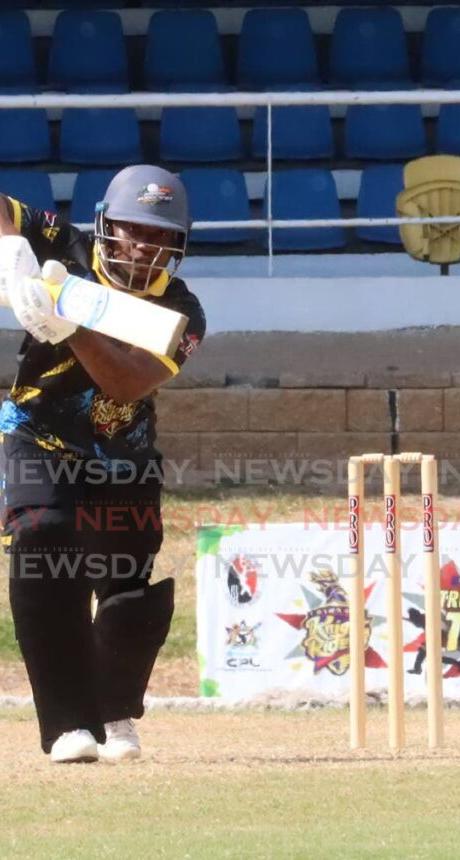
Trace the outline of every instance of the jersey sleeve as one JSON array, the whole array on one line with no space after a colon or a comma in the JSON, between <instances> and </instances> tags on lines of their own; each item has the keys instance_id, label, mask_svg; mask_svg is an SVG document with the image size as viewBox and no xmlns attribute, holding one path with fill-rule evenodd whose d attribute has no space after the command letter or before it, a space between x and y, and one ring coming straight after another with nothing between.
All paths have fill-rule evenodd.
<instances>
[{"instance_id":1,"label":"jersey sleeve","mask_svg":"<svg viewBox=\"0 0 460 860\"><path fill-rule=\"evenodd\" d=\"M186 361L199 345L204 337L206 329L206 321L203 309L197 297L188 290L184 282L176 278L171 282L163 299L160 303L164 306L183 314L188 317L188 323L173 359L168 359L164 361L175 376Z\"/></svg>"},{"instance_id":2,"label":"jersey sleeve","mask_svg":"<svg viewBox=\"0 0 460 860\"><path fill-rule=\"evenodd\" d=\"M7 197L12 210L14 225L29 242L41 266L49 259L57 259L76 274L84 274L88 270L89 248L89 238L55 212L36 209L13 198Z\"/></svg>"},{"instance_id":3,"label":"jersey sleeve","mask_svg":"<svg viewBox=\"0 0 460 860\"><path fill-rule=\"evenodd\" d=\"M181 311L189 317L189 321L186 329L182 337L174 357L175 362L179 370L185 362L200 344L204 337L206 328L206 322L203 310L198 300L195 295L189 293L190 300L187 304L187 308Z\"/></svg>"}]
</instances>

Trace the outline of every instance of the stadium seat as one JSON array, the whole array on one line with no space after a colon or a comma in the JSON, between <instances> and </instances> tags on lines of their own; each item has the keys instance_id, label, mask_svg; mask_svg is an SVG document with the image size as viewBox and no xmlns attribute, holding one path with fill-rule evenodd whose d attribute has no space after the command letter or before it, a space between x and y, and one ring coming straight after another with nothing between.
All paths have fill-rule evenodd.
<instances>
[{"instance_id":1,"label":"stadium seat","mask_svg":"<svg viewBox=\"0 0 460 860\"><path fill-rule=\"evenodd\" d=\"M28 169L6 169L0 171L0 192L14 198L35 208L52 211L56 209L53 197L50 178L48 173L36 170Z\"/></svg>"},{"instance_id":2,"label":"stadium seat","mask_svg":"<svg viewBox=\"0 0 460 860\"><path fill-rule=\"evenodd\" d=\"M460 205L460 157L456 155L432 155L410 161L404 167L404 189L398 195L396 201L396 209L400 217L421 218L433 218L458 216ZM460 258L460 224L443 224L439 223L425 224L406 223L400 227L401 240L406 250L413 258L447 266L452 263L457 263ZM443 270L441 274L447 274L447 270Z\"/></svg>"},{"instance_id":3,"label":"stadium seat","mask_svg":"<svg viewBox=\"0 0 460 860\"><path fill-rule=\"evenodd\" d=\"M436 134L435 151L439 153L460 155L460 104L442 104L440 108L436 128Z\"/></svg>"},{"instance_id":4,"label":"stadium seat","mask_svg":"<svg viewBox=\"0 0 460 860\"><path fill-rule=\"evenodd\" d=\"M107 8L108 9L122 8L129 4L120 0L97 0L96 5L93 0L44 0L39 5L45 8L64 10L69 9L75 9L94 8L95 6L99 9ZM22 0L22 5L26 5L27 9L29 6L29 0Z\"/></svg>"},{"instance_id":5,"label":"stadium seat","mask_svg":"<svg viewBox=\"0 0 460 860\"><path fill-rule=\"evenodd\" d=\"M181 172L180 177L187 191L192 220L218 221L223 220L250 220L250 215L248 195L244 177L242 173L234 169L210 168L191 168ZM214 230L191 230L190 242L227 243L242 242L251 238L251 229L243 229L222 228Z\"/></svg>"},{"instance_id":6,"label":"stadium seat","mask_svg":"<svg viewBox=\"0 0 460 860\"><path fill-rule=\"evenodd\" d=\"M347 157L390 160L388 159L409 158L425 154L427 149L425 131L420 105L410 105L386 104L384 105L353 105L348 108L345 125L345 153Z\"/></svg>"},{"instance_id":7,"label":"stadium seat","mask_svg":"<svg viewBox=\"0 0 460 860\"><path fill-rule=\"evenodd\" d=\"M331 171L324 169L305 168L301 169L274 171L272 179L272 219L328 219L341 217L340 207L334 180ZM326 228L296 228L289 227L273 229L273 249L281 251L304 251L343 247L346 243L344 230L340 227ZM267 185L264 197L264 216L267 217L268 208ZM267 231L264 231L263 245L267 247Z\"/></svg>"},{"instance_id":8,"label":"stadium seat","mask_svg":"<svg viewBox=\"0 0 460 860\"><path fill-rule=\"evenodd\" d=\"M304 10L299 8L281 8L279 9L252 9L245 13L238 42L237 69L237 80L239 88L250 89L262 89L278 84L298 84L318 81L318 73L316 53L308 16Z\"/></svg>"},{"instance_id":9,"label":"stadium seat","mask_svg":"<svg viewBox=\"0 0 460 860\"><path fill-rule=\"evenodd\" d=\"M357 205L357 216L369 218L386 217L397 217L396 206L396 196L404 188L403 165L388 165L370 166L363 170ZM372 242L379 242L391 244L401 244L398 226L386 226L378 227L364 226L356 228L357 237Z\"/></svg>"},{"instance_id":10,"label":"stadium seat","mask_svg":"<svg viewBox=\"0 0 460 860\"><path fill-rule=\"evenodd\" d=\"M0 162L8 162L15 163L41 161L49 160L51 156L49 128L46 111L41 109L11 109L7 108L0 110Z\"/></svg>"},{"instance_id":11,"label":"stadium seat","mask_svg":"<svg viewBox=\"0 0 460 860\"><path fill-rule=\"evenodd\" d=\"M117 171L111 170L88 170L77 175L72 198L70 213L70 219L72 223L92 223L94 220L96 203L103 199L107 187Z\"/></svg>"},{"instance_id":12,"label":"stadium seat","mask_svg":"<svg viewBox=\"0 0 460 860\"><path fill-rule=\"evenodd\" d=\"M236 109L232 107L172 107L163 109L160 128L160 157L165 160L206 162L234 160L242 157L242 148L241 133Z\"/></svg>"},{"instance_id":13,"label":"stadium seat","mask_svg":"<svg viewBox=\"0 0 460 860\"><path fill-rule=\"evenodd\" d=\"M89 10L65 10L58 15L55 23L49 59L48 82L50 87L71 92L105 93L128 92L128 71L126 50L120 17L116 12L100 10Z\"/></svg>"},{"instance_id":14,"label":"stadium seat","mask_svg":"<svg viewBox=\"0 0 460 860\"><path fill-rule=\"evenodd\" d=\"M274 159L312 159L332 157L334 148L331 122L328 108L324 106L305 106L284 106L272 108L272 155ZM267 109L263 107L258 107L255 112L253 124L252 139L252 154L254 158L267 158Z\"/></svg>"},{"instance_id":15,"label":"stadium seat","mask_svg":"<svg viewBox=\"0 0 460 860\"><path fill-rule=\"evenodd\" d=\"M395 8L350 8L342 9L337 16L331 40L329 82L334 85L359 88L365 83L386 82L389 86L393 82L409 82L410 76L406 37L400 13Z\"/></svg>"},{"instance_id":16,"label":"stadium seat","mask_svg":"<svg viewBox=\"0 0 460 860\"><path fill-rule=\"evenodd\" d=\"M36 8L39 4L41 0L28 0L25 3L25 0L8 0L2 4L6 9L10 10L14 10L18 9L23 10L26 8L28 9L32 9Z\"/></svg>"},{"instance_id":17,"label":"stadium seat","mask_svg":"<svg viewBox=\"0 0 460 860\"><path fill-rule=\"evenodd\" d=\"M130 108L120 108L96 109L86 108L84 109L64 109L62 116L60 138L60 161L80 164L105 165L121 165L143 161L141 146L139 124L134 110Z\"/></svg>"},{"instance_id":18,"label":"stadium seat","mask_svg":"<svg viewBox=\"0 0 460 860\"><path fill-rule=\"evenodd\" d=\"M0 94L36 92L37 87L37 79L30 24L26 12L19 10L0 11Z\"/></svg>"},{"instance_id":19,"label":"stadium seat","mask_svg":"<svg viewBox=\"0 0 460 860\"><path fill-rule=\"evenodd\" d=\"M224 65L221 44L215 18L211 11L201 9L191 10L162 10L152 15L148 28L144 67L144 82L148 89L167 89L174 84L186 83L190 84L225 83Z\"/></svg>"},{"instance_id":20,"label":"stadium seat","mask_svg":"<svg viewBox=\"0 0 460 860\"><path fill-rule=\"evenodd\" d=\"M206 83L201 82L197 83L189 82L174 82L167 87L169 93L182 93L186 92L195 93L212 93L216 92L220 93L231 92L235 92L235 87L227 83Z\"/></svg>"},{"instance_id":21,"label":"stadium seat","mask_svg":"<svg viewBox=\"0 0 460 860\"><path fill-rule=\"evenodd\" d=\"M423 85L444 86L453 80L460 78L460 53L459 49L460 35L460 9L456 7L431 9L427 19L423 36L421 55L421 76Z\"/></svg>"}]
</instances>

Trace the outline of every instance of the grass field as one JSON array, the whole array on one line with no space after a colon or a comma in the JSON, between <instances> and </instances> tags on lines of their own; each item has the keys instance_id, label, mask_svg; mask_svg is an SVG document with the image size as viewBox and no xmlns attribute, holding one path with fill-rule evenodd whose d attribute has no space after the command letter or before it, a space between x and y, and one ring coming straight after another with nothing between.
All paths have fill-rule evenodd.
<instances>
[{"instance_id":1,"label":"grass field","mask_svg":"<svg viewBox=\"0 0 460 860\"><path fill-rule=\"evenodd\" d=\"M145 716L140 725L144 750L143 760L116 766L100 763L88 765L53 765L36 751L36 731L31 712L0 712L2 817L0 848L1 860L36 860L169 858L176 860L303 858L368 858L426 860L457 858L460 834L459 799L460 753L458 743L460 716L457 710L447 714L447 749L428 756L423 748L426 716L423 711L410 712L408 723L410 744L405 754L397 758L385 753L385 713L377 710L370 716L369 751L350 755L347 749L347 712L200 714L162 712Z\"/></svg>"},{"instance_id":2,"label":"grass field","mask_svg":"<svg viewBox=\"0 0 460 860\"><path fill-rule=\"evenodd\" d=\"M446 713L446 746L441 752L428 754L425 748L426 712L416 710L408 713L408 749L400 757L386 753L386 715L383 709L370 712L369 749L352 755L348 750L348 712L325 710L310 713L250 712L205 714L163 711L146 715L140 725L144 751L142 761L113 767L106 764L54 766L38 750L38 734L33 710L0 709L0 790L2 794L2 824L0 830L0 857L4 860L41 860L170 858L176 860L207 860L211 858L306 860L313 858L363 858L425 860L457 858L460 838L460 714L457 709ZM156 579L173 573L177 580L177 608L172 632L157 669L155 691L161 694L196 693L194 556L195 550L195 523L233 523L345 519L345 499L309 499L299 492L226 492L165 497L165 543L156 568ZM0 592L0 655L5 678L12 679L7 692L12 692L21 671L7 606L7 578L2 576ZM458 518L456 499L443 500L443 517ZM420 500L415 497L407 499L407 519L413 519ZM378 518L377 507L371 507L370 519Z\"/></svg>"}]
</instances>

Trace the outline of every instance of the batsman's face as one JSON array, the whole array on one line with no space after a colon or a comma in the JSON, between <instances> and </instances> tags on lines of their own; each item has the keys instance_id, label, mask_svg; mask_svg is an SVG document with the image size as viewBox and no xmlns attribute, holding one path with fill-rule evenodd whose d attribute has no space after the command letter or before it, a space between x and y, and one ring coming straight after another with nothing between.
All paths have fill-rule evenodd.
<instances>
[{"instance_id":1,"label":"batsman's face","mask_svg":"<svg viewBox=\"0 0 460 860\"><path fill-rule=\"evenodd\" d=\"M150 284L156 280L163 270L167 270L171 259L181 253L178 240L178 235L173 231L161 228L119 221L110 221L110 233L106 241L106 261L110 274L126 288L134 291L145 292Z\"/></svg>"}]
</instances>

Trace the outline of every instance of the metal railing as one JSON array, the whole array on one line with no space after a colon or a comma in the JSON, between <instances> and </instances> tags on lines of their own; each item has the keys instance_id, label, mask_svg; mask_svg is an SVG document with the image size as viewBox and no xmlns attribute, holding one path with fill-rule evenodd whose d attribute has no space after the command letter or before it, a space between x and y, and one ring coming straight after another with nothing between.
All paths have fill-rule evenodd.
<instances>
[{"instance_id":1,"label":"metal railing","mask_svg":"<svg viewBox=\"0 0 460 860\"><path fill-rule=\"evenodd\" d=\"M209 230L227 228L268 229L268 275L273 273L273 229L300 228L304 229L340 227L347 228L365 226L398 226L402 224L451 224L460 223L460 217L450 216L427 218L357 218L335 219L273 219L272 192L273 164L272 141L272 108L277 106L324 105L357 105L414 104L427 105L460 104L460 90L421 89L415 90L357 91L328 90L288 92L200 92L171 93L131 92L127 94L63 94L50 92L9 96L0 94L0 108L32 108L53 109L76 108L123 108L146 109L151 108L209 106L252 107L267 106L267 217L263 219L224 221L193 221L194 230ZM80 224L81 229L91 229L93 224Z\"/></svg>"}]
</instances>

